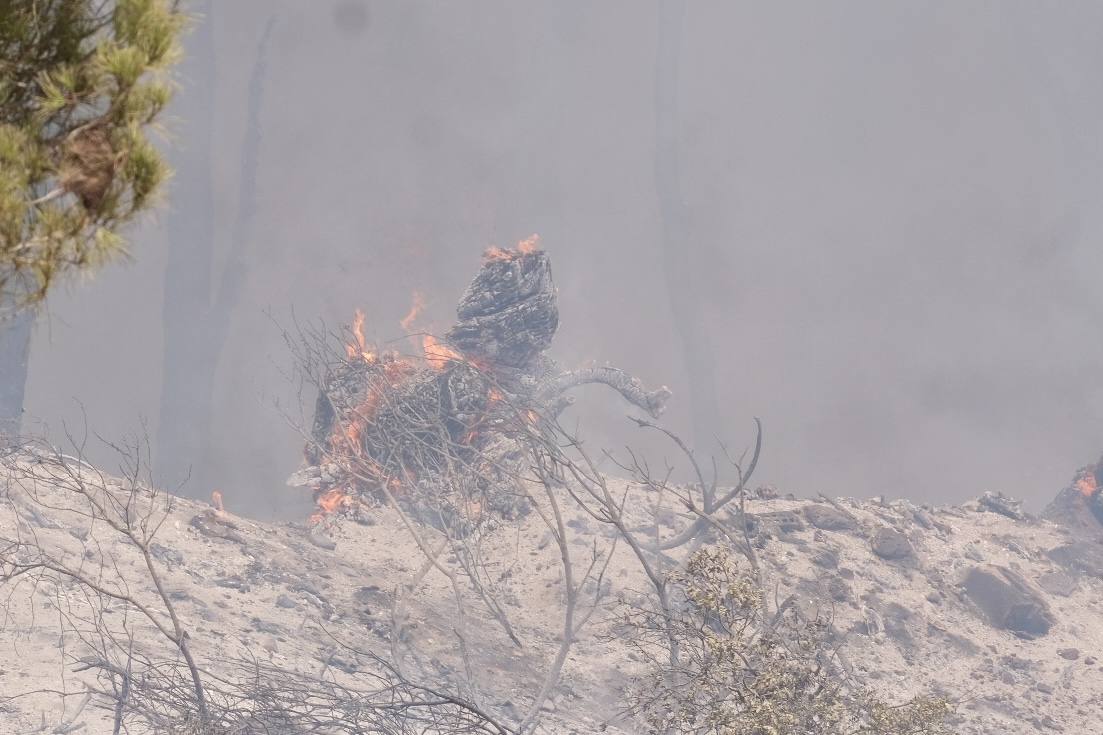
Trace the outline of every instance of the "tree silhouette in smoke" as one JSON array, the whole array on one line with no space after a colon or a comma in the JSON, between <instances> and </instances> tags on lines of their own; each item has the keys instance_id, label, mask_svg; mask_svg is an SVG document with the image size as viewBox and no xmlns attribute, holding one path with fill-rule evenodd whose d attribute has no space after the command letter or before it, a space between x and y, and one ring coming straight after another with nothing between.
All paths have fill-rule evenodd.
<instances>
[{"instance_id":1,"label":"tree silhouette in smoke","mask_svg":"<svg viewBox=\"0 0 1103 735\"><path fill-rule=\"evenodd\" d=\"M723 435L716 394L715 355L707 320L706 303L698 286L704 263L704 246L694 238L690 211L682 189L679 153L678 104L681 39L685 13L684 0L660 0L655 78L655 181L662 226L662 244L668 296L681 344L687 374L692 426L695 445L706 448Z\"/></svg>"}]
</instances>

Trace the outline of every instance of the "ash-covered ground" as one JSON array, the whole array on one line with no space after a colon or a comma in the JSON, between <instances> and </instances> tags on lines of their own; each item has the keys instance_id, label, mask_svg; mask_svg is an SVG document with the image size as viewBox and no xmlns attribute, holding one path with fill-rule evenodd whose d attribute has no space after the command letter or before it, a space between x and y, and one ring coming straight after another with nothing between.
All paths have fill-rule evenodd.
<instances>
[{"instance_id":1,"label":"ash-covered ground","mask_svg":"<svg viewBox=\"0 0 1103 735\"><path fill-rule=\"evenodd\" d=\"M1013 503L994 495L961 506L921 507L907 501L793 500L760 493L746 501L750 528L772 595L796 595L801 604L827 611L851 675L896 701L927 692L958 701L952 731L966 735L1048 732L1091 733L1103 719L1103 531L1074 487L1062 493L1051 521L1023 515ZM298 524L262 524L234 515L231 497L225 514L205 504L176 499L150 545L157 570L201 665L226 675L242 661L258 661L309 675L353 680L363 663L354 650L395 657L404 672L444 687L463 677L458 636L462 636L485 708L506 718L520 717L558 648L564 598L560 551L536 513L485 532L479 543L492 588L519 642L512 642L478 595L467 589L462 624L446 571L459 572L458 560L443 553L435 570L393 510L381 506L329 521L327 531ZM111 732L112 710L97 696L73 718L86 686L96 687L95 670L75 671L97 643L73 633L92 612L93 602L77 584L39 584L5 596L0 661L4 732L66 732L64 722L89 735ZM647 581L625 544L618 545L601 582L585 592L598 605L568 656L561 679L542 708L542 731L555 733L636 732L639 726L620 712L623 691L642 665L618 632L620 606L647 592ZM23 480L5 485L0 534L6 539L32 537L69 561L84 559L89 570L108 557L136 599L155 599L141 555L106 524L94 525L70 511L69 489ZM562 506L571 551L583 560L596 545L606 548L614 532L574 507ZM148 623L113 603L100 613L114 627L130 614L136 648L165 649ZM662 533L672 535L690 520L674 512L663 516ZM625 510L632 523L649 523L643 502ZM90 478L119 493L127 484L88 471ZM610 477L616 492L639 492ZM703 544L723 542L706 534ZM670 552L678 562L686 549Z\"/></svg>"}]
</instances>

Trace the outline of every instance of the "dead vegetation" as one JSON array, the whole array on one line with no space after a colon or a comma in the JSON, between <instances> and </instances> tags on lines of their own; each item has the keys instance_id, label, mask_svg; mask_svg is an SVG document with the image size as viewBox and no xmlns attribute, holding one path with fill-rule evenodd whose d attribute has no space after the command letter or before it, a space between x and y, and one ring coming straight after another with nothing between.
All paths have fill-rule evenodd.
<instances>
[{"instance_id":1,"label":"dead vegetation","mask_svg":"<svg viewBox=\"0 0 1103 735\"><path fill-rule=\"evenodd\" d=\"M1 465L6 479L4 500L12 525L5 523L0 556L5 602L9 607L44 595L54 622L66 668L93 674L84 692L57 691L63 701L72 697L82 702L73 716L45 724L43 732L69 732L80 728L76 720L91 698L97 707L111 712L111 732L197 734L299 732L361 733L374 732L507 733L511 731L467 700L411 682L381 656L345 645L342 654L358 662L354 676L330 668L315 676L281 668L254 658L201 660L192 651L193 632L178 613L174 592L167 587L156 537L173 508L173 498L152 488L144 442L121 447L122 478L110 477L83 461L79 450L69 455L39 443L26 443L5 453ZM145 571L140 579L122 571L137 566Z\"/></svg>"},{"instance_id":2,"label":"dead vegetation","mask_svg":"<svg viewBox=\"0 0 1103 735\"><path fill-rule=\"evenodd\" d=\"M737 483L722 487L715 463L708 473L681 438L654 423L670 392L645 390L638 380L612 367L564 371L542 355L556 324L547 256L533 248L492 253L460 305L460 324L444 341L424 337L421 356L380 350L365 342L359 323L344 334L300 327L287 339L314 415L287 416L304 438L306 465L292 483L312 489L319 508L307 531L317 547L334 551L343 524L387 518L386 543L412 549L418 558L386 595L386 620L332 634L326 626L342 612L325 601L309 629L332 638L330 652L317 673L292 668L254 650L236 658L198 636L176 603L189 592L165 579L173 552L156 541L173 511L173 498L152 488L144 442L121 447L119 480L84 463L79 442L72 456L35 442L11 450L3 458L8 515L0 548L0 578L9 605L47 595L68 670L89 675L85 689L58 694L84 703L54 729L75 728L88 705L110 714L111 732L165 732L193 735L268 733L526 733L562 731L573 715L557 706L570 663L591 654L577 643L599 637L644 656L602 721L632 731L663 733L853 733L901 735L937 734L949 708L939 699L890 704L868 694L842 659L843 638L825 615L793 596L770 600L777 586L758 552L765 542L747 511L748 487L763 448L760 423L747 453L724 457ZM586 381L608 384L649 417L634 419L641 430L662 432L682 458L688 483L670 466L656 471L640 456L596 453L559 420L569 389ZM201 536L248 551L245 533L223 510L220 497L188 522ZM514 594L512 576L523 558L538 557L554 592L535 612ZM649 586L630 599L610 593L613 561ZM431 608L433 626L449 639L442 644L419 632L413 609ZM525 663L506 678L491 675L492 660L512 653ZM627 480L612 482L598 461L613 461ZM438 582L446 594L422 602L424 591Z\"/></svg>"}]
</instances>

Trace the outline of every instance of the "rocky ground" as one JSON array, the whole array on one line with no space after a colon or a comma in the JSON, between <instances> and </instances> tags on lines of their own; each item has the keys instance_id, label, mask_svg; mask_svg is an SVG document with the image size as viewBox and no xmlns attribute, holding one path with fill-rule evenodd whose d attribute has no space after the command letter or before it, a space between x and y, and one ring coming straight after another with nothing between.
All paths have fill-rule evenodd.
<instances>
[{"instance_id":1,"label":"rocky ground","mask_svg":"<svg viewBox=\"0 0 1103 735\"><path fill-rule=\"evenodd\" d=\"M921 507L906 501L754 499L747 504L772 587L780 597L795 591L809 605L830 611L852 673L893 699L939 693L959 702L954 730L962 735L1057 732L1079 735L1102 731L1103 706L1103 528L1086 514L1081 495L1071 488L1060 495L1045 520L1023 515L1015 504L993 495L959 507ZM457 634L464 635L485 706L507 718L521 714L558 647L564 601L558 548L536 513L485 536L479 549L488 563L488 581L521 645L512 642L471 590L465 591L466 618L459 618L448 579L435 569L422 574L425 559L394 513L382 507L337 522L322 536L299 524L265 524L236 516L229 497L225 515L202 503L176 501L157 533L153 554L200 662L215 669L236 658L251 657L313 674L337 670L354 677L356 665L344 645L398 655L409 675L444 681L460 677ZM82 642L72 635L59 639L59 624L80 618L84 603L73 585L6 585L0 637L0 691L6 697L0 732L68 732L60 722L89 735L110 732L110 713L92 700L74 717L91 672L75 672ZM546 733L634 732L636 728L620 716L622 690L641 665L614 635L618 603L637 599L647 582L622 543L601 582L585 590L587 601L600 592L600 604L568 658L561 683L544 709ZM150 593L141 558L104 525L92 526L65 509L63 494L45 495L59 511L28 503L24 485L9 484L0 518L0 537L34 538L73 559L111 557L137 596ZM575 562L585 568L594 545L608 549L611 531L579 512L566 510ZM686 521L670 513L667 534ZM395 595L412 584L403 605L395 606ZM147 631L139 636L141 645L156 645ZM119 605L107 615L125 614Z\"/></svg>"}]
</instances>

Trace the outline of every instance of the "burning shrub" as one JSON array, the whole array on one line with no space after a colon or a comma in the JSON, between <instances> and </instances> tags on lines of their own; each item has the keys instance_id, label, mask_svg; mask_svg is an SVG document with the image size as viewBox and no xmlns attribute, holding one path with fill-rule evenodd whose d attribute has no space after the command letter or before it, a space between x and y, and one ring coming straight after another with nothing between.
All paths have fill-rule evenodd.
<instances>
[{"instance_id":1,"label":"burning shrub","mask_svg":"<svg viewBox=\"0 0 1103 735\"><path fill-rule=\"evenodd\" d=\"M334 348L326 333L307 335L294 347L302 373L319 391L305 454L307 466L292 477L291 484L312 487L320 511L314 519L364 503L393 502L439 528L447 527L465 533L489 517L513 517L525 511L524 495L515 488L532 464L527 448L550 441L545 422L554 419L571 401L564 393L582 383L605 383L654 417L662 412L670 392L664 388L648 393L637 379L610 367L563 372L546 354L558 326L558 312L550 261L533 236L512 250L492 249L457 306L458 321L442 339L424 335L420 357L378 350L363 338L363 314L358 312L342 351ZM412 324L416 308L402 323Z\"/></svg>"}]
</instances>

